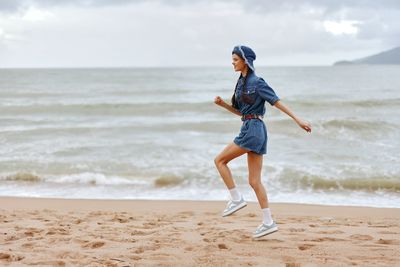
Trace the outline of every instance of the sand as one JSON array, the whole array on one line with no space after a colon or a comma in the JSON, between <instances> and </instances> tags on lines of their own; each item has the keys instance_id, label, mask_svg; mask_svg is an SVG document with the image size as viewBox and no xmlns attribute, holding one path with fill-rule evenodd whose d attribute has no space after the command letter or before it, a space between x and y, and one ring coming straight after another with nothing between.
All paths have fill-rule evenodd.
<instances>
[{"instance_id":1,"label":"sand","mask_svg":"<svg viewBox=\"0 0 400 267\"><path fill-rule=\"evenodd\" d=\"M400 209L359 207L328 206L272 203L270 205L274 220L278 223L279 231L258 239L253 239L251 235L262 219L258 203L250 202L247 207L228 217L219 216L227 202L215 201L166 201L144 200L82 200L0 197L0 266L179 266L361 266L400 266Z\"/></svg>"}]
</instances>

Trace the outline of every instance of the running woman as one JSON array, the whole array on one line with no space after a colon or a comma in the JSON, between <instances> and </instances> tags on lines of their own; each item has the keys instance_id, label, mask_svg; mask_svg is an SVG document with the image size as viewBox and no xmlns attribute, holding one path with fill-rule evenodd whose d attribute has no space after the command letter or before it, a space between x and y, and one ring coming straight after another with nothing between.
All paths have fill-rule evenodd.
<instances>
[{"instance_id":1,"label":"running woman","mask_svg":"<svg viewBox=\"0 0 400 267\"><path fill-rule=\"evenodd\" d=\"M227 165L231 160L247 153L248 170L249 176L249 183L256 195L263 214L263 221L256 229L253 233L253 237L256 238L272 233L278 230L277 224L272 219L266 191L261 181L261 175L263 156L267 151L267 129L262 119L265 113L265 101L287 114L296 122L298 126L311 134L311 124L299 118L285 105L282 102L273 89L266 83L264 79L256 75L253 62L256 58L256 54L250 47L239 45L234 47L232 54L232 62L234 70L241 73L236 85L234 93L231 100L231 105L227 104L220 96L216 96L214 100L216 104L241 117L243 123L241 127L240 132L231 143L226 146L223 150L214 160L217 169L230 193L231 197L225 209L222 213L222 216L228 216L239 210L247 205L242 195L236 187L230 171Z\"/></svg>"}]
</instances>

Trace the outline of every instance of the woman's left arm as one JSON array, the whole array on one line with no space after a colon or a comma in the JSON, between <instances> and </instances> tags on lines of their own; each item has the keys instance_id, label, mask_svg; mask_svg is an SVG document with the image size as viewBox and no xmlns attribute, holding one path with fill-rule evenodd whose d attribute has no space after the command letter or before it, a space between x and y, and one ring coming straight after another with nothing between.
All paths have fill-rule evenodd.
<instances>
[{"instance_id":1,"label":"woman's left arm","mask_svg":"<svg viewBox=\"0 0 400 267\"><path fill-rule=\"evenodd\" d=\"M289 116L302 128L308 132L311 132L311 124L295 116L295 114L280 100L279 100L275 102L273 106L279 109L284 112Z\"/></svg>"}]
</instances>

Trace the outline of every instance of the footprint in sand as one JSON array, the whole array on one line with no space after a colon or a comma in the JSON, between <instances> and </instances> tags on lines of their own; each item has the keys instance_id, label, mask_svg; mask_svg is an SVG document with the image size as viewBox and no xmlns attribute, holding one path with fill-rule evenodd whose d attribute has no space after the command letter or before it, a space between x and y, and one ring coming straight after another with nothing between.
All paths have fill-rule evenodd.
<instances>
[{"instance_id":1,"label":"footprint in sand","mask_svg":"<svg viewBox=\"0 0 400 267\"><path fill-rule=\"evenodd\" d=\"M380 244L391 245L396 245L400 244L400 242L396 240L384 239L379 239L376 243Z\"/></svg>"},{"instance_id":2,"label":"footprint in sand","mask_svg":"<svg viewBox=\"0 0 400 267\"><path fill-rule=\"evenodd\" d=\"M227 249L229 248L225 245L227 244L221 243L219 245L218 243L218 248L221 249Z\"/></svg>"},{"instance_id":3,"label":"footprint in sand","mask_svg":"<svg viewBox=\"0 0 400 267\"><path fill-rule=\"evenodd\" d=\"M268 236L269 235L261 237L260 237L256 239L253 238L254 241L259 242L267 242L272 244L273 243L281 243L285 242L284 240L276 239L269 239Z\"/></svg>"},{"instance_id":4,"label":"footprint in sand","mask_svg":"<svg viewBox=\"0 0 400 267\"><path fill-rule=\"evenodd\" d=\"M182 211L184 212L179 212L178 214L180 219L181 218L188 218L194 216L194 212L190 211Z\"/></svg>"},{"instance_id":5,"label":"footprint in sand","mask_svg":"<svg viewBox=\"0 0 400 267\"><path fill-rule=\"evenodd\" d=\"M285 267L301 267L300 263L290 262L286 263L285 262Z\"/></svg>"},{"instance_id":6,"label":"footprint in sand","mask_svg":"<svg viewBox=\"0 0 400 267\"><path fill-rule=\"evenodd\" d=\"M240 234L240 236L239 237L243 239L247 239L252 237L251 236L250 234Z\"/></svg>"},{"instance_id":7,"label":"footprint in sand","mask_svg":"<svg viewBox=\"0 0 400 267\"><path fill-rule=\"evenodd\" d=\"M75 224L79 224L84 221L81 219L76 219L76 220L72 222Z\"/></svg>"},{"instance_id":8,"label":"footprint in sand","mask_svg":"<svg viewBox=\"0 0 400 267\"><path fill-rule=\"evenodd\" d=\"M368 227L377 228L387 228L392 227L397 225L393 225L387 224L389 225L368 225Z\"/></svg>"},{"instance_id":9,"label":"footprint in sand","mask_svg":"<svg viewBox=\"0 0 400 267\"><path fill-rule=\"evenodd\" d=\"M11 236L7 236L4 240L5 241L14 241L20 239L17 235L9 235Z\"/></svg>"},{"instance_id":10,"label":"footprint in sand","mask_svg":"<svg viewBox=\"0 0 400 267\"><path fill-rule=\"evenodd\" d=\"M88 248L99 248L105 245L105 242L101 241L93 241L81 246L81 247Z\"/></svg>"},{"instance_id":11,"label":"footprint in sand","mask_svg":"<svg viewBox=\"0 0 400 267\"><path fill-rule=\"evenodd\" d=\"M73 241L78 243L81 244L86 244L90 242L89 240L83 240L78 238L74 238Z\"/></svg>"},{"instance_id":12,"label":"footprint in sand","mask_svg":"<svg viewBox=\"0 0 400 267\"><path fill-rule=\"evenodd\" d=\"M29 228L23 233L27 236L33 237L35 233L36 234L43 232L45 230L33 228Z\"/></svg>"},{"instance_id":13,"label":"footprint in sand","mask_svg":"<svg viewBox=\"0 0 400 267\"><path fill-rule=\"evenodd\" d=\"M307 250L315 246L316 245L310 244L302 244L298 246L298 249L304 251L302 250Z\"/></svg>"},{"instance_id":14,"label":"footprint in sand","mask_svg":"<svg viewBox=\"0 0 400 267\"><path fill-rule=\"evenodd\" d=\"M66 263L64 261L60 260L54 260L52 261L43 261L31 263L32 265L43 266L48 266L61 267L66 266Z\"/></svg>"},{"instance_id":15,"label":"footprint in sand","mask_svg":"<svg viewBox=\"0 0 400 267\"><path fill-rule=\"evenodd\" d=\"M0 252L0 261L6 261L10 262L13 261L19 261L21 260L25 258L22 256L15 255L13 254Z\"/></svg>"},{"instance_id":16,"label":"footprint in sand","mask_svg":"<svg viewBox=\"0 0 400 267\"><path fill-rule=\"evenodd\" d=\"M136 254L140 254L145 252L146 251L154 251L160 248L161 246L157 244L156 245L148 246L141 246L137 248L137 249L133 251Z\"/></svg>"},{"instance_id":17,"label":"footprint in sand","mask_svg":"<svg viewBox=\"0 0 400 267\"><path fill-rule=\"evenodd\" d=\"M32 248L36 246L36 243L32 242L28 243L25 243L21 245L21 247L26 248Z\"/></svg>"},{"instance_id":18,"label":"footprint in sand","mask_svg":"<svg viewBox=\"0 0 400 267\"><path fill-rule=\"evenodd\" d=\"M144 232L146 231L134 230L131 232L131 235L149 235L154 233L156 231Z\"/></svg>"},{"instance_id":19,"label":"footprint in sand","mask_svg":"<svg viewBox=\"0 0 400 267\"><path fill-rule=\"evenodd\" d=\"M350 239L364 241L372 240L373 238L373 237L369 235L353 234L355 235L351 235L350 238Z\"/></svg>"},{"instance_id":20,"label":"footprint in sand","mask_svg":"<svg viewBox=\"0 0 400 267\"><path fill-rule=\"evenodd\" d=\"M346 241L343 239L336 238L330 237L321 237L323 238L319 238L308 240L311 241L318 242L333 241Z\"/></svg>"},{"instance_id":21,"label":"footprint in sand","mask_svg":"<svg viewBox=\"0 0 400 267\"><path fill-rule=\"evenodd\" d=\"M306 230L302 228L289 228L289 230L288 228L289 232L303 232Z\"/></svg>"},{"instance_id":22,"label":"footprint in sand","mask_svg":"<svg viewBox=\"0 0 400 267\"><path fill-rule=\"evenodd\" d=\"M145 222L144 224L143 222L144 229L149 229L156 228L158 226L156 222Z\"/></svg>"},{"instance_id":23,"label":"footprint in sand","mask_svg":"<svg viewBox=\"0 0 400 267\"><path fill-rule=\"evenodd\" d=\"M111 219L111 221L116 222L122 223L126 223L129 222L129 218L123 217L124 216L119 216L115 215L113 219Z\"/></svg>"},{"instance_id":24,"label":"footprint in sand","mask_svg":"<svg viewBox=\"0 0 400 267\"><path fill-rule=\"evenodd\" d=\"M321 231L315 232L318 234L342 234L345 232L338 230L333 230L331 231Z\"/></svg>"},{"instance_id":25,"label":"footprint in sand","mask_svg":"<svg viewBox=\"0 0 400 267\"><path fill-rule=\"evenodd\" d=\"M382 234L400 234L400 233L391 231L380 231L377 233Z\"/></svg>"},{"instance_id":26,"label":"footprint in sand","mask_svg":"<svg viewBox=\"0 0 400 267\"><path fill-rule=\"evenodd\" d=\"M66 259L66 258L75 259L79 259L86 258L87 256L79 252L67 251L61 251L54 254L55 258Z\"/></svg>"},{"instance_id":27,"label":"footprint in sand","mask_svg":"<svg viewBox=\"0 0 400 267\"><path fill-rule=\"evenodd\" d=\"M134 252L134 253L139 254L143 253L145 250L143 247L141 247L137 248Z\"/></svg>"},{"instance_id":28,"label":"footprint in sand","mask_svg":"<svg viewBox=\"0 0 400 267\"><path fill-rule=\"evenodd\" d=\"M285 263L285 267L300 267L300 264L298 263L296 263L296 259L294 257L288 256L283 256L283 260L287 263Z\"/></svg>"},{"instance_id":29,"label":"footprint in sand","mask_svg":"<svg viewBox=\"0 0 400 267\"><path fill-rule=\"evenodd\" d=\"M220 231L216 233L218 237L234 236L236 236L234 235L238 232L236 230L232 231L228 230L224 231Z\"/></svg>"},{"instance_id":30,"label":"footprint in sand","mask_svg":"<svg viewBox=\"0 0 400 267\"><path fill-rule=\"evenodd\" d=\"M52 227L54 228L50 228L48 232L47 231L46 235L52 235L57 234L64 235L68 235L70 234L68 230L60 227L56 228Z\"/></svg>"}]
</instances>

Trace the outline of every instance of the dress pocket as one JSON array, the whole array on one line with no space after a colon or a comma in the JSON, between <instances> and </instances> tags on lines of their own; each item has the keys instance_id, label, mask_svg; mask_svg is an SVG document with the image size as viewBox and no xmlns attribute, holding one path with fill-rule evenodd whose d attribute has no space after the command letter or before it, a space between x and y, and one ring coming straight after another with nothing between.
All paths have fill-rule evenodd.
<instances>
[{"instance_id":1,"label":"dress pocket","mask_svg":"<svg viewBox=\"0 0 400 267\"><path fill-rule=\"evenodd\" d=\"M256 99L256 88L254 87L249 87L244 89L242 93L242 102L243 102L250 105L254 103Z\"/></svg>"}]
</instances>

